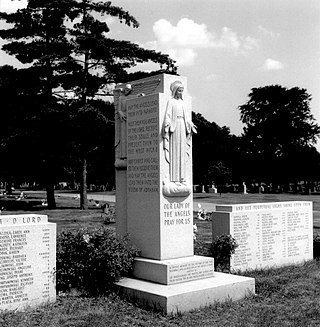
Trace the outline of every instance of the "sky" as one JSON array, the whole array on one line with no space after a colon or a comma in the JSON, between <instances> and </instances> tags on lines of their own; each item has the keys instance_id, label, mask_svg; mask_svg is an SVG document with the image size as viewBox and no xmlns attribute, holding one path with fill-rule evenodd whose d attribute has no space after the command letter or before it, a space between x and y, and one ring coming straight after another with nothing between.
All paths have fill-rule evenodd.
<instances>
[{"instance_id":1,"label":"sky","mask_svg":"<svg viewBox=\"0 0 320 327\"><path fill-rule=\"evenodd\" d=\"M238 107L248 101L248 95L253 88L277 84L288 88L297 87L304 88L313 97L310 105L313 116L320 126L320 0L315 0L113 0L112 4L123 8L138 20L140 24L139 28L129 27L109 17L104 17L110 28L109 37L130 41L146 48L169 54L177 62L179 74L188 78L188 92L192 97L193 111L200 113L208 120L230 128L231 134L240 135L243 127ZM0 0L0 10L23 5L26 0ZM0 51L0 64L11 63L12 59ZM152 64L144 64L138 69L147 70L160 69Z\"/></svg>"}]
</instances>

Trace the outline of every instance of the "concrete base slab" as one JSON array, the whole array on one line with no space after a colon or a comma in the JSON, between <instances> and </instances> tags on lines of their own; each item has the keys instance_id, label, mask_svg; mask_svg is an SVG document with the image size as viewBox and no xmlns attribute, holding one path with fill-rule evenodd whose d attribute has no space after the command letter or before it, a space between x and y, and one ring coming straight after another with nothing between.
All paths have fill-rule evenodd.
<instances>
[{"instance_id":1,"label":"concrete base slab","mask_svg":"<svg viewBox=\"0 0 320 327\"><path fill-rule=\"evenodd\" d=\"M179 312L184 312L210 305L218 301L222 302L229 299L236 300L242 299L247 295L255 293L255 279L253 278L215 272L214 277L193 281L172 285L163 285L141 280L129 278L125 278L117 283L122 293L127 299L163 312L166 314L175 314Z\"/></svg>"}]
</instances>

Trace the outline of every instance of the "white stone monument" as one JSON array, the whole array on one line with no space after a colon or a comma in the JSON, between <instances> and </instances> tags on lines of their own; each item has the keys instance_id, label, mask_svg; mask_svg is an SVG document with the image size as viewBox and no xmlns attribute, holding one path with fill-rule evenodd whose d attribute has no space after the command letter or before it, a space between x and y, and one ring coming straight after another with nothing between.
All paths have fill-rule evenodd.
<instances>
[{"instance_id":1,"label":"white stone monument","mask_svg":"<svg viewBox=\"0 0 320 327\"><path fill-rule=\"evenodd\" d=\"M313 259L313 219L312 202L308 201L290 201L286 202L260 203L227 205L216 205L216 212L212 213L213 231L213 238L222 234L231 234L235 239L239 245L230 261L230 265L232 269L237 270L258 269L298 263Z\"/></svg>"},{"instance_id":2,"label":"white stone monument","mask_svg":"<svg viewBox=\"0 0 320 327\"><path fill-rule=\"evenodd\" d=\"M56 298L55 279L56 257L56 224L52 223L48 223L48 218L44 215L27 214L25 215L0 215L0 310L22 310L27 307L32 307L49 302L54 302Z\"/></svg>"},{"instance_id":3,"label":"white stone monument","mask_svg":"<svg viewBox=\"0 0 320 327\"><path fill-rule=\"evenodd\" d=\"M137 258L134 267L134 278L125 279L117 283L127 295L162 310L166 313L189 310L231 297L238 299L254 291L254 279L214 273L214 258L193 256L193 208L192 175L192 134L197 131L191 120L191 98L188 94L186 77L163 74L121 85L115 90L116 124L116 216L117 233L122 234L129 233L132 241L141 251L141 257ZM122 137L120 130L126 125L126 138ZM121 119L122 113L126 114L126 119ZM122 148L126 148L126 153L121 154ZM130 88L130 92L124 93L126 88ZM237 290L233 290L235 283Z\"/></svg>"},{"instance_id":4,"label":"white stone monument","mask_svg":"<svg viewBox=\"0 0 320 327\"><path fill-rule=\"evenodd\" d=\"M247 187L244 181L243 184L243 194L248 194L247 191Z\"/></svg>"},{"instance_id":5,"label":"white stone monument","mask_svg":"<svg viewBox=\"0 0 320 327\"><path fill-rule=\"evenodd\" d=\"M217 189L213 183L210 189L209 187L209 193L212 193L217 194Z\"/></svg>"}]
</instances>

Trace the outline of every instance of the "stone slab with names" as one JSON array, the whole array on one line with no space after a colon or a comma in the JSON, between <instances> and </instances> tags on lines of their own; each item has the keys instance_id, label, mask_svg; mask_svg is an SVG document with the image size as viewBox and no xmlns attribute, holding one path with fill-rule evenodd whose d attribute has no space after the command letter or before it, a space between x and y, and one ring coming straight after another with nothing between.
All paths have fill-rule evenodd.
<instances>
[{"instance_id":1,"label":"stone slab with names","mask_svg":"<svg viewBox=\"0 0 320 327\"><path fill-rule=\"evenodd\" d=\"M115 141L116 195L116 233L123 235L129 233L131 241L141 250L141 256L135 259L133 277L122 280L117 284L126 295L144 304L157 305L166 313L183 311L188 307L182 304L185 299L191 299L199 290L197 282L210 280L209 296L189 303L192 308L198 308L214 300L225 299L229 296L233 283L239 282L240 295L254 292L254 279L233 280L229 278L225 290L214 294L216 285L220 290L223 284L221 277L215 279L213 258L194 256L193 249L192 141L192 134L195 130L191 117L191 98L188 94L186 77L163 74L117 86L115 93ZM193 283L187 292L182 288L185 283ZM182 98L176 97L181 88L183 93ZM174 286L177 292L165 292ZM122 119L125 114L126 120Z\"/></svg>"},{"instance_id":2,"label":"stone slab with names","mask_svg":"<svg viewBox=\"0 0 320 327\"><path fill-rule=\"evenodd\" d=\"M213 230L213 238L222 234L231 234L235 239L239 245L230 261L231 268L235 270L259 269L264 268L299 263L313 259L313 215L312 202L308 201L289 201L287 202L257 203L248 204L220 205L216 205L216 212L212 212Z\"/></svg>"},{"instance_id":3,"label":"stone slab with names","mask_svg":"<svg viewBox=\"0 0 320 327\"><path fill-rule=\"evenodd\" d=\"M55 280L56 258L56 224L48 222L48 217L45 215L27 214L23 215L0 215L0 310L22 310L28 307L32 307L49 302L54 302L56 298Z\"/></svg>"}]
</instances>

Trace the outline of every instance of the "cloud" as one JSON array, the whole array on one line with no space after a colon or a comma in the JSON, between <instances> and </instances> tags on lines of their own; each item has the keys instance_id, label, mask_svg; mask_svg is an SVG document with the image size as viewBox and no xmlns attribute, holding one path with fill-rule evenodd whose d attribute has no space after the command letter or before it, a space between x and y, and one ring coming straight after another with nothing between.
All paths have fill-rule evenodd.
<instances>
[{"instance_id":1,"label":"cloud","mask_svg":"<svg viewBox=\"0 0 320 327\"><path fill-rule=\"evenodd\" d=\"M213 74L210 74L204 77L204 80L209 82L216 81L220 79L221 75L212 73Z\"/></svg>"},{"instance_id":2,"label":"cloud","mask_svg":"<svg viewBox=\"0 0 320 327\"><path fill-rule=\"evenodd\" d=\"M272 31L267 29L260 25L258 27L259 32L263 34L263 35L275 40L279 38L280 37L280 33L275 33Z\"/></svg>"},{"instance_id":3,"label":"cloud","mask_svg":"<svg viewBox=\"0 0 320 327\"><path fill-rule=\"evenodd\" d=\"M266 59L262 67L261 66L261 70L267 71L274 70L280 70L284 68L284 65L279 61L269 58L267 59Z\"/></svg>"},{"instance_id":4,"label":"cloud","mask_svg":"<svg viewBox=\"0 0 320 327\"><path fill-rule=\"evenodd\" d=\"M183 18L176 24L178 25L174 26L168 21L164 19L158 20L154 25L153 30L158 41L163 44L168 44L175 45L179 47L186 47L205 48L209 47L212 42L212 34L208 32L207 28L205 24L197 24L192 20L187 18Z\"/></svg>"},{"instance_id":5,"label":"cloud","mask_svg":"<svg viewBox=\"0 0 320 327\"><path fill-rule=\"evenodd\" d=\"M0 0L0 11L3 12L11 13L16 11L19 9L26 8L28 3L28 0Z\"/></svg>"},{"instance_id":6,"label":"cloud","mask_svg":"<svg viewBox=\"0 0 320 327\"><path fill-rule=\"evenodd\" d=\"M149 48L155 49L164 53L168 53L172 58L176 60L179 66L189 66L193 65L200 49L207 49L211 48L220 49L231 50L237 53L244 53L258 47L258 43L253 37L240 37L228 27L223 28L219 37L214 32L210 32L205 24L199 24L188 18L182 18L175 26L165 19L161 19L155 22L153 28L155 40L149 42L145 45Z\"/></svg>"},{"instance_id":7,"label":"cloud","mask_svg":"<svg viewBox=\"0 0 320 327\"><path fill-rule=\"evenodd\" d=\"M234 32L230 29L226 27L225 26L222 30L222 33L220 39L216 40L214 47L230 49L234 49L236 50L240 48L241 44L240 40L236 34L235 32Z\"/></svg>"},{"instance_id":8,"label":"cloud","mask_svg":"<svg viewBox=\"0 0 320 327\"><path fill-rule=\"evenodd\" d=\"M148 46L169 54L172 58L176 60L179 66L188 66L193 65L198 55L197 49L209 48L212 45L213 37L211 33L207 29L206 25L202 24L198 24L187 18L182 18L175 27L168 21L164 19L161 19L154 23L153 29L156 39L156 40L148 43Z\"/></svg>"},{"instance_id":9,"label":"cloud","mask_svg":"<svg viewBox=\"0 0 320 327\"><path fill-rule=\"evenodd\" d=\"M255 49L253 48L258 48L258 41L255 39L249 36L245 37L243 36L239 36L229 28L225 26L222 30L221 37L218 39L216 39L213 46L219 48L223 48L235 51L237 53L245 54L246 52Z\"/></svg>"},{"instance_id":10,"label":"cloud","mask_svg":"<svg viewBox=\"0 0 320 327\"><path fill-rule=\"evenodd\" d=\"M259 48L259 42L255 39L249 36L245 37L241 37L241 39L243 46L242 52L245 53L248 51Z\"/></svg>"}]
</instances>

